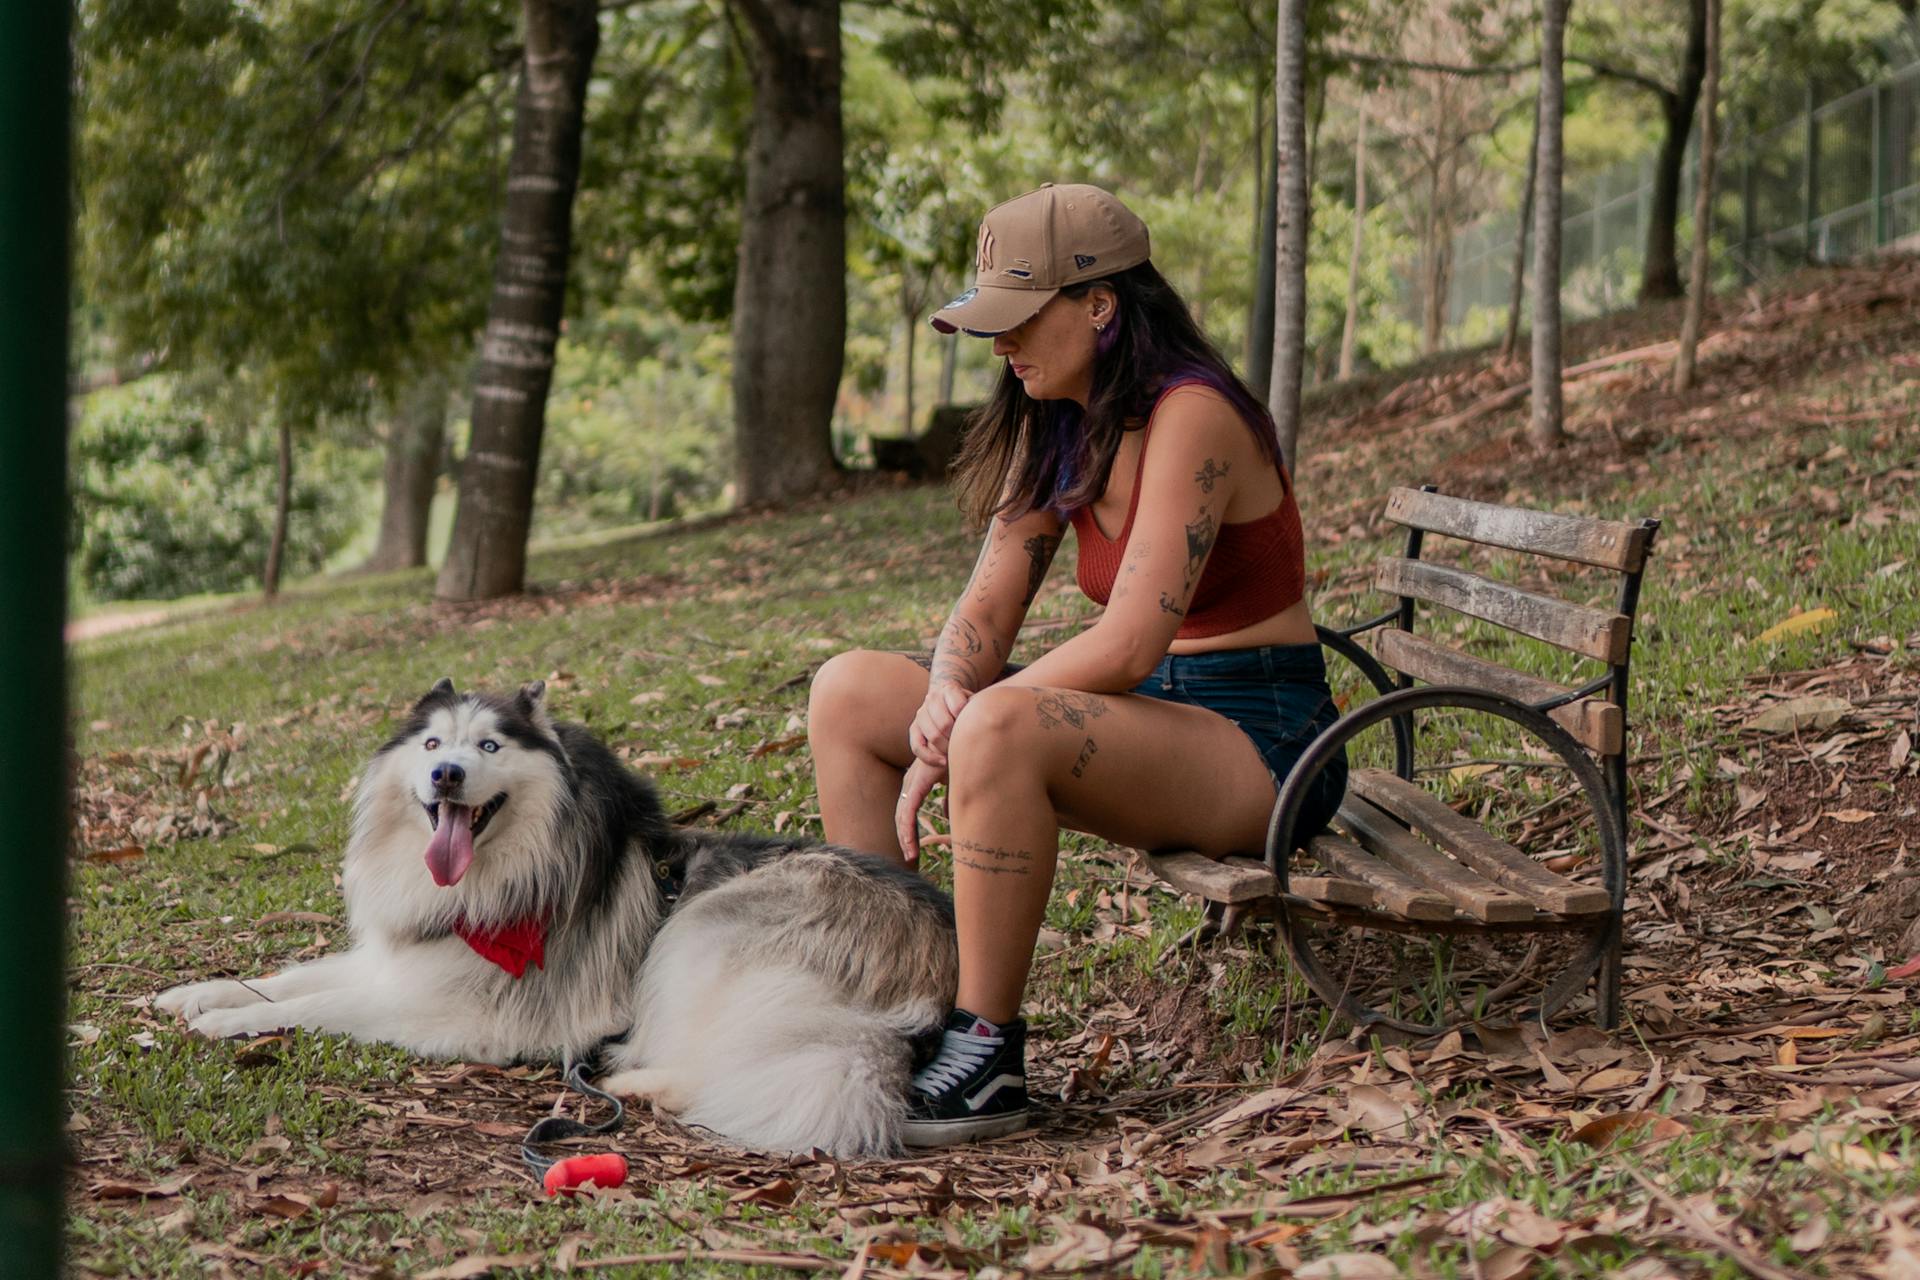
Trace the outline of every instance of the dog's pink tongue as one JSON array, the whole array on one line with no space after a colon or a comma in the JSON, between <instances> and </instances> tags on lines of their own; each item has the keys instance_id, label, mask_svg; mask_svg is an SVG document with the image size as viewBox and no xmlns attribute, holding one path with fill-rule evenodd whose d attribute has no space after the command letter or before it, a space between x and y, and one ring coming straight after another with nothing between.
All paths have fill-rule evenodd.
<instances>
[{"instance_id":1,"label":"dog's pink tongue","mask_svg":"<svg viewBox=\"0 0 1920 1280\"><path fill-rule=\"evenodd\" d=\"M425 853L426 863L437 885L447 888L459 882L470 866L474 855L472 827L473 811L471 807L442 802L440 821Z\"/></svg>"}]
</instances>

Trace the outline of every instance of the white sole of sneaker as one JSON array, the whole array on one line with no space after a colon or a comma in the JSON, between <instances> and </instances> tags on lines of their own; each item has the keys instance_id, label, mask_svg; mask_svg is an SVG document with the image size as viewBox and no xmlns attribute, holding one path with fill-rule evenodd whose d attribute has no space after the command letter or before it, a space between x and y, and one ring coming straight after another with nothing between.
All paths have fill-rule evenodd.
<instances>
[{"instance_id":1,"label":"white sole of sneaker","mask_svg":"<svg viewBox=\"0 0 1920 1280\"><path fill-rule=\"evenodd\" d=\"M901 1142L908 1148L930 1148L954 1145L1011 1134L1029 1126L1030 1114L1025 1110L988 1117L927 1121L909 1120L902 1127Z\"/></svg>"}]
</instances>

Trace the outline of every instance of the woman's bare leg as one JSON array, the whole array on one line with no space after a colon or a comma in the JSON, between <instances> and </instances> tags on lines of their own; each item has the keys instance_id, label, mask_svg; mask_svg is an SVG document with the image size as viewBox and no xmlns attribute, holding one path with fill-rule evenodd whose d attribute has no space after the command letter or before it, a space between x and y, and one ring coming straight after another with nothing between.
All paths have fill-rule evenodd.
<instances>
[{"instance_id":1,"label":"woman's bare leg","mask_svg":"<svg viewBox=\"0 0 1920 1280\"><path fill-rule=\"evenodd\" d=\"M912 761L907 729L926 696L929 672L906 654L871 651L850 651L831 658L815 675L810 692L808 731L826 837L832 842L899 861L903 859L895 829L895 808L905 770Z\"/></svg>"},{"instance_id":2,"label":"woman's bare leg","mask_svg":"<svg viewBox=\"0 0 1920 1280\"><path fill-rule=\"evenodd\" d=\"M999 1023L1017 1015L1054 875L1060 826L1091 832L1120 844L1150 849L1179 846L1215 856L1260 850L1276 794L1273 781L1252 742L1231 722L1209 710L1132 695L1097 695L1068 690L996 686L973 696L954 727L950 764L955 898L961 969L957 1006Z\"/></svg>"}]
</instances>

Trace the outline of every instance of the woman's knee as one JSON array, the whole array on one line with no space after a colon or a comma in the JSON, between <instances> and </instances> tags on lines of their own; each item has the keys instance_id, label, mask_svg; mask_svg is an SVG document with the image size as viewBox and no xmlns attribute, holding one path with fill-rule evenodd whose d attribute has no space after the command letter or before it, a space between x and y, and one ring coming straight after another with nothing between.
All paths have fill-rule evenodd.
<instances>
[{"instance_id":1,"label":"woman's knee","mask_svg":"<svg viewBox=\"0 0 1920 1280\"><path fill-rule=\"evenodd\" d=\"M950 770L956 786L964 785L964 778L985 773L1004 774L1032 764L1033 749L1038 743L1034 693L1031 689L991 686L972 695L955 721L949 750Z\"/></svg>"},{"instance_id":2,"label":"woman's knee","mask_svg":"<svg viewBox=\"0 0 1920 1280\"><path fill-rule=\"evenodd\" d=\"M901 661L900 655L858 649L838 654L823 664L814 676L809 689L808 716L808 737L816 745L824 741L864 740L882 731L904 734L906 720L893 724L903 714L911 719L911 696L896 688L900 673L892 668Z\"/></svg>"}]
</instances>

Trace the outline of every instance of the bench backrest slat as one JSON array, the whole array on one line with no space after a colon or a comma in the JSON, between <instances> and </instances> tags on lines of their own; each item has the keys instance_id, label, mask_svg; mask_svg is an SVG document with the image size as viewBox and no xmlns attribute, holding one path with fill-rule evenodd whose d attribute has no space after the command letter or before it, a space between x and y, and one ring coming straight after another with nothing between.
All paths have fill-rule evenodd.
<instances>
[{"instance_id":1,"label":"bench backrest slat","mask_svg":"<svg viewBox=\"0 0 1920 1280\"><path fill-rule=\"evenodd\" d=\"M1631 637L1631 620L1627 615L1574 604L1529 592L1466 571L1403 557L1386 557L1376 565L1375 586L1383 592L1437 604L1611 665L1626 660Z\"/></svg>"},{"instance_id":2,"label":"bench backrest slat","mask_svg":"<svg viewBox=\"0 0 1920 1280\"><path fill-rule=\"evenodd\" d=\"M1642 569L1651 543L1652 531L1646 524L1606 520L1501 506L1403 487L1391 491L1386 510L1387 518L1399 524L1485 544L1630 573Z\"/></svg>"},{"instance_id":3,"label":"bench backrest slat","mask_svg":"<svg viewBox=\"0 0 1920 1280\"><path fill-rule=\"evenodd\" d=\"M1489 689L1528 704L1538 704L1565 697L1571 691L1564 686L1474 657L1416 634L1386 627L1372 634L1374 655L1389 668L1429 684L1460 684ZM1601 756L1616 753L1624 747L1624 715L1621 708L1600 697L1585 697L1555 707L1546 713L1583 745Z\"/></svg>"}]
</instances>

